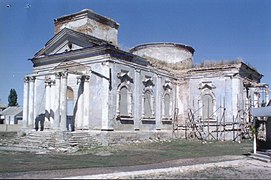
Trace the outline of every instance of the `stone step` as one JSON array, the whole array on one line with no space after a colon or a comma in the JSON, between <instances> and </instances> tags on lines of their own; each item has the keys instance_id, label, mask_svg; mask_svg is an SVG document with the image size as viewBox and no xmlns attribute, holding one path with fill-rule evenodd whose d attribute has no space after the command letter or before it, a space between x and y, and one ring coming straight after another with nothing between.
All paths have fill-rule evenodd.
<instances>
[{"instance_id":1,"label":"stone step","mask_svg":"<svg viewBox=\"0 0 271 180\"><path fill-rule=\"evenodd\" d=\"M101 144L94 136L89 134L90 133L82 132L75 132L77 133L71 132L64 133L48 132L32 132L22 137L18 137L12 140L5 141L1 141L1 146L7 146L5 147L13 146L11 147L27 150L33 150L42 152L49 151L55 151L55 152L67 150L68 151L75 151L79 149L77 148L92 148L96 146Z\"/></svg>"},{"instance_id":2,"label":"stone step","mask_svg":"<svg viewBox=\"0 0 271 180\"><path fill-rule=\"evenodd\" d=\"M268 155L262 154L257 152L255 155L254 153L250 155L251 158L259 160L265 162L270 162L271 161L271 157Z\"/></svg>"},{"instance_id":3,"label":"stone step","mask_svg":"<svg viewBox=\"0 0 271 180\"><path fill-rule=\"evenodd\" d=\"M0 150L13 151L23 151L34 152L38 152L45 151L47 150L39 147L35 147L21 146L17 146L13 145L11 146L0 147Z\"/></svg>"}]
</instances>

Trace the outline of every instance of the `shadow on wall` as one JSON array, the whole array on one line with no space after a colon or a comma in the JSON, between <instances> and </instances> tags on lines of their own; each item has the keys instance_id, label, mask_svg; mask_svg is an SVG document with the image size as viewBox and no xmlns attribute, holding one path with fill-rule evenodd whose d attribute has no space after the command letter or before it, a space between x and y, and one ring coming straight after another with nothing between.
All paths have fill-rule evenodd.
<instances>
[{"instance_id":1,"label":"shadow on wall","mask_svg":"<svg viewBox=\"0 0 271 180\"><path fill-rule=\"evenodd\" d=\"M40 127L40 131L43 131L44 129L45 114L40 114L37 118L36 116L35 123L35 130L38 131Z\"/></svg>"}]
</instances>

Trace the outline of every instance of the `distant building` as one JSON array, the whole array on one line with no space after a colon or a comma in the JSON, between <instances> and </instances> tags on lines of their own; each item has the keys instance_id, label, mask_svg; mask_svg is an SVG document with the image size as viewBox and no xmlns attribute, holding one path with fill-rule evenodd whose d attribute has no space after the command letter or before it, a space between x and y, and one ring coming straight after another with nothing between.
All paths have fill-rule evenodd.
<instances>
[{"instance_id":1,"label":"distant building","mask_svg":"<svg viewBox=\"0 0 271 180\"><path fill-rule=\"evenodd\" d=\"M0 104L0 112L7 108L7 106L3 104Z\"/></svg>"},{"instance_id":2,"label":"distant building","mask_svg":"<svg viewBox=\"0 0 271 180\"><path fill-rule=\"evenodd\" d=\"M23 114L23 109L22 107L12 106L11 107L7 107L6 109L1 112L0 113L0 124L9 124L7 125L16 124L22 124Z\"/></svg>"},{"instance_id":3,"label":"distant building","mask_svg":"<svg viewBox=\"0 0 271 180\"><path fill-rule=\"evenodd\" d=\"M109 138L112 131L126 133L126 136L137 134L139 136L147 132L152 135L161 134L172 138L172 132L176 130L181 137L189 137L198 132L202 138L211 139L234 139L239 136L234 128L240 130L241 126L251 121L249 111L251 107L259 106L269 98L269 92L268 85L260 83L262 76L258 71L241 61L206 63L201 66L194 66L193 61L194 50L191 46L175 43L150 43L137 46L133 48L128 52L118 49L118 32L119 24L112 20L97 14L90 10L85 10L55 19L55 35L46 43L44 48L37 52L31 60L34 66L33 73L25 76L24 89L23 119L25 130L41 130L45 129L56 131L99 131L108 133Z\"/></svg>"}]
</instances>

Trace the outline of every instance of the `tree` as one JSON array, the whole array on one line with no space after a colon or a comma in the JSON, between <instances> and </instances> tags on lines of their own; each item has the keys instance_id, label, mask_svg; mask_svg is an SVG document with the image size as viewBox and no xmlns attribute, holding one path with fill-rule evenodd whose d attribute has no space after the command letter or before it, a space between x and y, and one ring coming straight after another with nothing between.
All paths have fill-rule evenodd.
<instances>
[{"instance_id":1,"label":"tree","mask_svg":"<svg viewBox=\"0 0 271 180\"><path fill-rule=\"evenodd\" d=\"M8 97L8 106L17 106L18 105L17 100L17 94L15 89L11 89L10 92L9 96Z\"/></svg>"}]
</instances>

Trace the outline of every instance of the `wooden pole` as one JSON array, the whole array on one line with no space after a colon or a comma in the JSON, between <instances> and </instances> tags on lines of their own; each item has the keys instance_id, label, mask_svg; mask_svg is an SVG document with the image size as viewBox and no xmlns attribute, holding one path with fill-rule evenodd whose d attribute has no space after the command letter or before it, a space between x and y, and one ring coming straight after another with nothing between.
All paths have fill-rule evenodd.
<instances>
[{"instance_id":1,"label":"wooden pole","mask_svg":"<svg viewBox=\"0 0 271 180\"><path fill-rule=\"evenodd\" d=\"M253 144L253 153L256 154L256 134L254 132L253 137L253 141L254 139Z\"/></svg>"}]
</instances>

